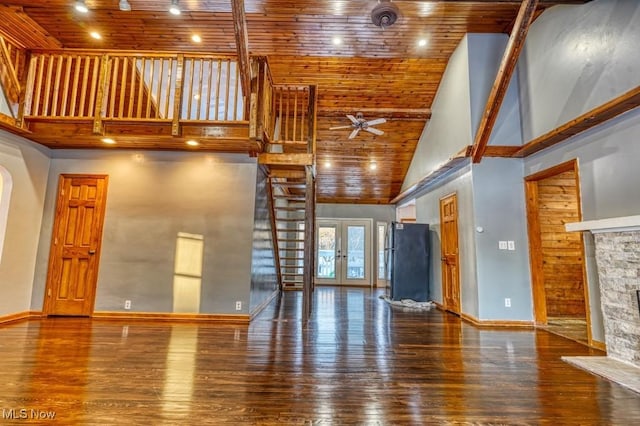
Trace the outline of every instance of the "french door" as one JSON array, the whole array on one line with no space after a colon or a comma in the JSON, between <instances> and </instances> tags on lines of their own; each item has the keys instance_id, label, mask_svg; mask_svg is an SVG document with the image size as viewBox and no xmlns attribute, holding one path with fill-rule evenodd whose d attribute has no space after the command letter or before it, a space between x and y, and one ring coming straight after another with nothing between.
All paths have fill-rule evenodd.
<instances>
[{"instance_id":1,"label":"french door","mask_svg":"<svg viewBox=\"0 0 640 426\"><path fill-rule=\"evenodd\" d=\"M365 219L356 220L346 219L317 219L316 224L316 264L315 283L320 284L343 285L371 285L371 243L372 237L371 233L372 221Z\"/></svg>"}]
</instances>

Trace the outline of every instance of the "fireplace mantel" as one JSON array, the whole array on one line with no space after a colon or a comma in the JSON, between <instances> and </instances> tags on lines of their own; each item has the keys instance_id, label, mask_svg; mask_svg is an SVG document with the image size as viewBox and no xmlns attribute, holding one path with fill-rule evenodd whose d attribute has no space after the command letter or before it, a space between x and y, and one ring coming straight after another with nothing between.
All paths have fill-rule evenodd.
<instances>
[{"instance_id":1,"label":"fireplace mantel","mask_svg":"<svg viewBox=\"0 0 640 426\"><path fill-rule=\"evenodd\" d=\"M565 224L566 232L585 231L590 231L595 234L597 233L614 232L619 232L640 231L640 215L630 216L610 218L570 223Z\"/></svg>"}]
</instances>

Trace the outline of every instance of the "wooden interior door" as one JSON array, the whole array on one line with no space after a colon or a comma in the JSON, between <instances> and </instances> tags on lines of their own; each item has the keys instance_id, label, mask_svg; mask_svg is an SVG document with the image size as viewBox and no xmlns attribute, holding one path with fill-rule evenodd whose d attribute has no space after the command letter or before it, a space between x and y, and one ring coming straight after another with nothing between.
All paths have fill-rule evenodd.
<instances>
[{"instance_id":1,"label":"wooden interior door","mask_svg":"<svg viewBox=\"0 0 640 426\"><path fill-rule=\"evenodd\" d=\"M586 281L584 245L582 233L565 232L565 223L581 221L580 196L578 165L575 159L527 177L525 183L527 202L527 213L535 320L537 324L548 324L548 318L574 318L586 320L588 340L591 344L591 335L588 288Z\"/></svg>"},{"instance_id":2,"label":"wooden interior door","mask_svg":"<svg viewBox=\"0 0 640 426\"><path fill-rule=\"evenodd\" d=\"M44 307L44 314L51 315L89 316L93 313L104 218L108 177L103 175L61 175L59 182L46 289Z\"/></svg>"},{"instance_id":3,"label":"wooden interior door","mask_svg":"<svg viewBox=\"0 0 640 426\"><path fill-rule=\"evenodd\" d=\"M444 308L457 314L461 314L460 299L459 264L458 229L457 197L455 193L445 197L440 200L441 238L441 254L443 297Z\"/></svg>"}]
</instances>

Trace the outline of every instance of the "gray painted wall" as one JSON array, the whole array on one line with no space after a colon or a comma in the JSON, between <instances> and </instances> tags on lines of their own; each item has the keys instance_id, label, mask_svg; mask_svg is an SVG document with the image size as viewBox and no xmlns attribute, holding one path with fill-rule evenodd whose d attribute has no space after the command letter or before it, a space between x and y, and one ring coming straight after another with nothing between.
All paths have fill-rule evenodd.
<instances>
[{"instance_id":1,"label":"gray painted wall","mask_svg":"<svg viewBox=\"0 0 640 426\"><path fill-rule=\"evenodd\" d=\"M42 307L58 177L62 173L93 173L109 175L109 182L101 259L97 286L96 311L122 311L125 299L132 300L132 311L149 312L171 312L173 308L173 271L177 232L184 232L204 235L204 261L200 313L249 313L253 220L257 166L254 160L244 156L170 152L88 151L55 151L51 164L32 300L33 310ZM235 311L235 301L242 301L243 311Z\"/></svg>"},{"instance_id":2,"label":"gray painted wall","mask_svg":"<svg viewBox=\"0 0 640 426\"><path fill-rule=\"evenodd\" d=\"M420 138L402 187L403 191L437 168L441 164L448 161L450 157L472 143L472 134L470 112L468 49L468 40L466 35L451 56L432 106L432 117L428 122Z\"/></svg>"},{"instance_id":3,"label":"gray painted wall","mask_svg":"<svg viewBox=\"0 0 640 426\"><path fill-rule=\"evenodd\" d=\"M16 136L0 130L0 165L11 175L12 185L2 256L0 260L0 316L26 311L30 310L30 305L36 259L49 166L48 150Z\"/></svg>"},{"instance_id":4,"label":"gray painted wall","mask_svg":"<svg viewBox=\"0 0 640 426\"><path fill-rule=\"evenodd\" d=\"M525 140L530 140L631 89L640 85L640 57L637 53L637 44L640 39L640 2L633 0L597 0L584 5L550 8L531 27L523 53L519 74L521 87L522 121ZM578 158L583 219L588 220L640 214L640 169L636 163L640 156L640 113L637 109L577 136L563 144L525 159L525 176L569 160ZM604 332L592 241L588 235L585 242L592 331L594 339L604 342Z\"/></svg>"},{"instance_id":5,"label":"gray painted wall","mask_svg":"<svg viewBox=\"0 0 640 426\"><path fill-rule=\"evenodd\" d=\"M278 290L271 218L271 201L268 196L267 187L267 176L263 170L259 168L257 171L257 177L255 195L255 206L253 236L253 247L251 271L250 310L251 313L270 297Z\"/></svg>"},{"instance_id":6,"label":"gray painted wall","mask_svg":"<svg viewBox=\"0 0 640 426\"><path fill-rule=\"evenodd\" d=\"M640 84L640 56L637 51L640 38L640 3L636 0L595 0L587 4L576 6L556 6L543 13L531 26L521 58L519 70L522 104L523 130L526 142L600 105Z\"/></svg>"},{"instance_id":7,"label":"gray painted wall","mask_svg":"<svg viewBox=\"0 0 640 426\"><path fill-rule=\"evenodd\" d=\"M474 206L476 233L476 248L479 302L479 319L502 320L533 320L525 200L523 177L523 161L519 159L485 158L481 163L473 165ZM500 241L515 241L515 251L498 250L498 243ZM505 298L511 298L511 307L505 307ZM482 232L478 232L477 227L482 227Z\"/></svg>"},{"instance_id":8,"label":"gray painted wall","mask_svg":"<svg viewBox=\"0 0 640 426\"><path fill-rule=\"evenodd\" d=\"M442 272L440 259L441 247L441 226L439 208L439 199L453 193L457 194L458 211L460 279L461 289L461 303L462 311L477 318L479 313L478 302L478 285L477 280L474 223L474 197L472 185L472 176L470 166L467 166L454 174L436 188L432 188L430 192L416 199L417 222L430 224L431 249L430 286L429 293L434 301L443 303L442 286Z\"/></svg>"},{"instance_id":9,"label":"gray painted wall","mask_svg":"<svg viewBox=\"0 0 640 426\"><path fill-rule=\"evenodd\" d=\"M476 134L486 106L487 100L496 77L509 37L505 34L468 34L468 56L470 101L472 140L475 140ZM519 88L516 69L507 90L489 140L489 145L522 145L522 138L520 118L519 95Z\"/></svg>"}]
</instances>

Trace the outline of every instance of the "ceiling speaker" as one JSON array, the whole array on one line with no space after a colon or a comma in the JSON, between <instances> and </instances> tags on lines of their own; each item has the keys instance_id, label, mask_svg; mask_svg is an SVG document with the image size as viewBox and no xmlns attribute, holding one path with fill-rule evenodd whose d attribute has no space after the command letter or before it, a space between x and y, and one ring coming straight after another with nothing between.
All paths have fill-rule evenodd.
<instances>
[{"instance_id":1,"label":"ceiling speaker","mask_svg":"<svg viewBox=\"0 0 640 426\"><path fill-rule=\"evenodd\" d=\"M387 0L383 0L377 4L374 8L371 13L371 19L373 24L382 28L390 26L396 22L399 14L399 10L395 4Z\"/></svg>"}]
</instances>

